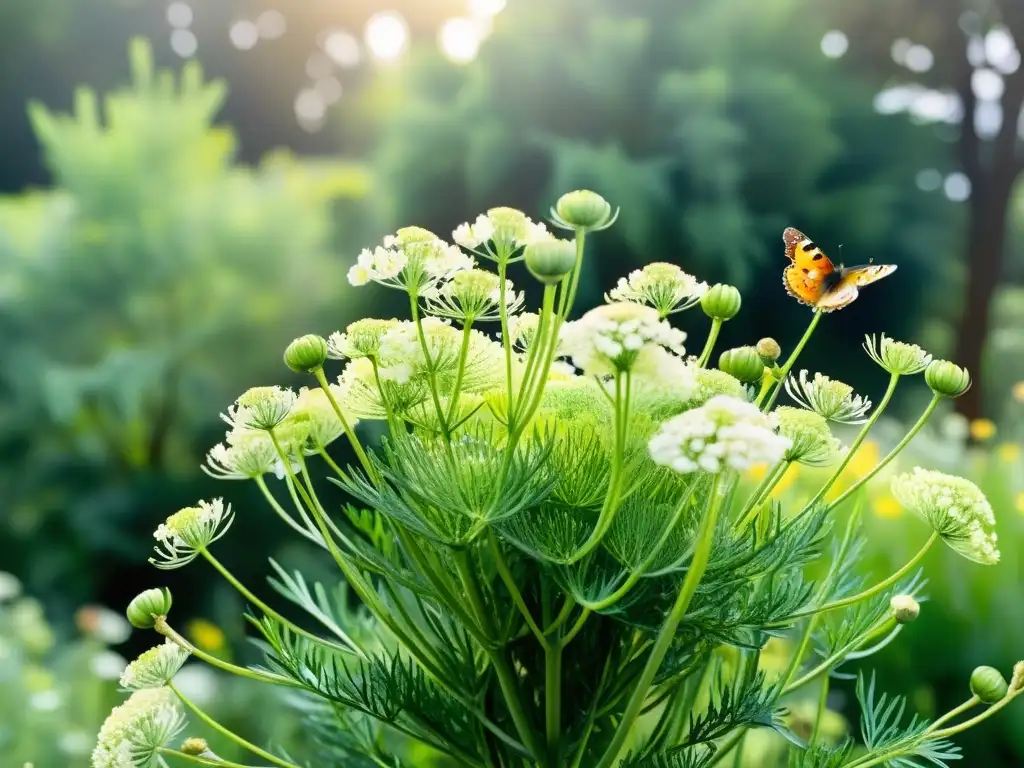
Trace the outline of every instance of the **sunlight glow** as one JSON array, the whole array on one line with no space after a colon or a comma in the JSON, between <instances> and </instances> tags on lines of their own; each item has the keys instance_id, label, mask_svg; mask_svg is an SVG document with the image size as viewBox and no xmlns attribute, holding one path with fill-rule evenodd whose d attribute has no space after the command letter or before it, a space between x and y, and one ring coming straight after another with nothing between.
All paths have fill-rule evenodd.
<instances>
[{"instance_id":1,"label":"sunlight glow","mask_svg":"<svg viewBox=\"0 0 1024 768\"><path fill-rule=\"evenodd\" d=\"M475 59L480 47L482 37L480 28L473 20L464 18L453 18L444 22L439 31L439 44L442 51L447 58L454 63L465 64Z\"/></svg>"},{"instance_id":2,"label":"sunlight glow","mask_svg":"<svg viewBox=\"0 0 1024 768\"><path fill-rule=\"evenodd\" d=\"M405 20L399 13L392 11L377 13L368 21L365 30L365 37L366 43L372 55L376 58L383 61L392 61L400 57L407 47L409 40L409 30Z\"/></svg>"},{"instance_id":3,"label":"sunlight glow","mask_svg":"<svg viewBox=\"0 0 1024 768\"><path fill-rule=\"evenodd\" d=\"M357 66L361 59L361 54L359 42L355 36L348 32L339 30L331 32L323 41L323 50L340 66L345 68Z\"/></svg>"},{"instance_id":4,"label":"sunlight glow","mask_svg":"<svg viewBox=\"0 0 1024 768\"><path fill-rule=\"evenodd\" d=\"M849 43L847 36L841 30L831 30L822 37L821 44L822 53L829 58L840 58L848 51Z\"/></svg>"}]
</instances>

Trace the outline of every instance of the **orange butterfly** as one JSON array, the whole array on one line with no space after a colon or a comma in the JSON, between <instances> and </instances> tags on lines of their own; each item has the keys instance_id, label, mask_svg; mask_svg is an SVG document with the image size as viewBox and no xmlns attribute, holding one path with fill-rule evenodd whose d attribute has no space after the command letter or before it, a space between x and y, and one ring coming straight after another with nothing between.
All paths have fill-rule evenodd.
<instances>
[{"instance_id":1,"label":"orange butterfly","mask_svg":"<svg viewBox=\"0 0 1024 768\"><path fill-rule=\"evenodd\" d=\"M783 282L787 292L801 303L824 312L830 312L845 307L858 297L859 287L875 282L893 273L898 268L894 265L868 265L845 268L841 265L837 268L829 258L805 235L796 229L789 226L783 233L786 257L793 263L783 271Z\"/></svg>"}]
</instances>

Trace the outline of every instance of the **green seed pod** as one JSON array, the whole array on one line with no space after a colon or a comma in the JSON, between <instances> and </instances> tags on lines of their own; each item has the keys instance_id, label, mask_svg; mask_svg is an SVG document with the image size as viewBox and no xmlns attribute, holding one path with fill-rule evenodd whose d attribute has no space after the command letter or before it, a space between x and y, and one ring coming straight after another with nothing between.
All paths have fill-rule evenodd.
<instances>
[{"instance_id":1,"label":"green seed pod","mask_svg":"<svg viewBox=\"0 0 1024 768\"><path fill-rule=\"evenodd\" d=\"M556 202L555 211L560 220L571 227L588 230L601 228L610 222L612 215L611 205L600 195L592 191L586 190L577 190L564 195Z\"/></svg>"},{"instance_id":2,"label":"green seed pod","mask_svg":"<svg viewBox=\"0 0 1024 768\"><path fill-rule=\"evenodd\" d=\"M920 613L920 604L913 596L905 594L899 594L892 597L890 601L890 608L895 619L902 624L906 624L915 621Z\"/></svg>"},{"instance_id":3,"label":"green seed pod","mask_svg":"<svg viewBox=\"0 0 1024 768\"><path fill-rule=\"evenodd\" d=\"M180 751L187 755L198 756L210 751L206 740L198 737L190 737L181 744Z\"/></svg>"},{"instance_id":4,"label":"green seed pod","mask_svg":"<svg viewBox=\"0 0 1024 768\"><path fill-rule=\"evenodd\" d=\"M758 341L756 348L758 354L766 366L770 366L780 358L782 351L780 346L773 338L767 337Z\"/></svg>"},{"instance_id":5,"label":"green seed pod","mask_svg":"<svg viewBox=\"0 0 1024 768\"><path fill-rule=\"evenodd\" d=\"M130 624L138 629L148 629L154 627L156 617L162 617L168 614L172 604L172 597L169 589L163 587L149 589L136 596L130 603L126 611L126 615Z\"/></svg>"},{"instance_id":6,"label":"green seed pod","mask_svg":"<svg viewBox=\"0 0 1024 768\"><path fill-rule=\"evenodd\" d=\"M724 284L718 284L711 287L701 299L701 305L706 315L714 319L725 321L732 319L739 312L742 302L740 292L735 287Z\"/></svg>"},{"instance_id":7,"label":"green seed pod","mask_svg":"<svg viewBox=\"0 0 1024 768\"><path fill-rule=\"evenodd\" d=\"M999 671L989 666L980 666L973 671L970 678L970 691L985 704L993 704L998 702L1006 696L1009 689L1007 682Z\"/></svg>"},{"instance_id":8,"label":"green seed pod","mask_svg":"<svg viewBox=\"0 0 1024 768\"><path fill-rule=\"evenodd\" d=\"M742 382L751 383L760 381L764 372L765 366L755 348L748 346L726 350L721 354L718 365L719 369L731 375Z\"/></svg>"},{"instance_id":9,"label":"green seed pod","mask_svg":"<svg viewBox=\"0 0 1024 768\"><path fill-rule=\"evenodd\" d=\"M970 388L971 384L970 373L965 369L947 360L933 360L925 370L925 381L935 394L945 397L954 398L960 396Z\"/></svg>"},{"instance_id":10,"label":"green seed pod","mask_svg":"<svg viewBox=\"0 0 1024 768\"><path fill-rule=\"evenodd\" d=\"M321 336L314 334L308 334L292 341L287 347L284 354L284 363L295 372L312 372L322 367L327 357L327 343Z\"/></svg>"},{"instance_id":11,"label":"green seed pod","mask_svg":"<svg viewBox=\"0 0 1024 768\"><path fill-rule=\"evenodd\" d=\"M525 249L524 258L525 264L532 275L541 282L547 284L554 284L558 282L571 272L576 262L576 252L574 243L567 240L554 239L537 242L530 245Z\"/></svg>"}]
</instances>

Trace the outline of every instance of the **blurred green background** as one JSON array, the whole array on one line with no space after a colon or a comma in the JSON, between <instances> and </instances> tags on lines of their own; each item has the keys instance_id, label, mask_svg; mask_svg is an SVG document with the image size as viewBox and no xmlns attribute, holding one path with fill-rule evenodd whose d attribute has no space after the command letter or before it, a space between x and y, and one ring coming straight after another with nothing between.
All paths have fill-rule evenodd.
<instances>
[{"instance_id":1,"label":"blurred green background","mask_svg":"<svg viewBox=\"0 0 1024 768\"><path fill-rule=\"evenodd\" d=\"M801 333L809 314L781 291L781 229L791 224L812 235L837 261L897 263L900 271L826 322L805 353L807 366L843 378L876 399L885 381L858 349L863 334L886 331L971 367L977 384L918 439L908 459L968 472L989 493L1000 519L1004 563L990 570L930 554L931 598L920 621L875 660L890 688L906 690L925 714L962 701L968 670L981 663L1007 667L1024 654L1024 618L1019 617L1024 480L1024 185L1017 183L1024 165L1024 3L1012 0L294 0L7 0L0 9L0 572L0 629L0 754L44 766L84 766L93 733L116 696L110 673L153 639L101 630L138 590L166 581L180 597L175 612L196 641L252 661L236 596L200 565L163 576L145 563L153 529L162 517L197 498L224 494L241 512L223 557L247 584L265 592L266 555L309 563L300 544L285 544L260 500L240 485L214 485L198 468L222 429L216 415L246 386L291 381L279 360L285 342L302 331L330 332L367 313L386 317L402 311L383 291L350 292L343 275L357 251L401 224L420 224L443 234L491 205L513 205L540 219L561 191L590 186L623 208L618 224L594 240L581 306L594 304L618 277L651 260L674 261L706 281L732 281L744 291L744 313L725 327L724 344L752 343L768 330L787 349ZM900 564L921 544L920 526L900 515L879 481L867 500L879 574ZM252 712L245 687L211 677L213 707L230 723L302 750L276 700ZM1024 712L1015 711L969 736L970 765L1017 765L1024 761ZM912 385L900 390L889 421L863 450L888 450L928 396ZM857 724L841 686L830 704ZM706 318L690 313L682 323L700 339Z\"/></svg>"}]
</instances>

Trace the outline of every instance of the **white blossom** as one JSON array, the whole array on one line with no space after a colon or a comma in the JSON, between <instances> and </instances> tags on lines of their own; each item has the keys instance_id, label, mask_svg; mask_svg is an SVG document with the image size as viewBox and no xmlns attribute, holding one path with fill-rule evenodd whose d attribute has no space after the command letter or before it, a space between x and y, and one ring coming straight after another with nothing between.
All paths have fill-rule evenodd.
<instances>
[{"instance_id":1,"label":"white blossom","mask_svg":"<svg viewBox=\"0 0 1024 768\"><path fill-rule=\"evenodd\" d=\"M453 231L452 240L463 247L491 258L497 255L489 248L492 243L496 249L510 252L534 243L555 239L543 223L535 222L519 210L506 207L491 208L487 213L479 216L472 224L466 223L460 225Z\"/></svg>"},{"instance_id":2,"label":"white blossom","mask_svg":"<svg viewBox=\"0 0 1024 768\"><path fill-rule=\"evenodd\" d=\"M791 440L775 433L773 421L752 404L729 396L721 395L714 397L702 406L682 413L664 422L648 443L649 453L656 464L669 467L682 474L697 472L718 473L728 469L741 471L757 464L776 464L791 446Z\"/></svg>"},{"instance_id":3,"label":"white blossom","mask_svg":"<svg viewBox=\"0 0 1024 768\"><path fill-rule=\"evenodd\" d=\"M126 689L137 690L160 688L171 681L190 656L190 652L168 638L163 644L154 647L144 652L126 667L120 677L120 685Z\"/></svg>"},{"instance_id":4,"label":"white blossom","mask_svg":"<svg viewBox=\"0 0 1024 768\"><path fill-rule=\"evenodd\" d=\"M917 467L912 472L896 475L892 480L892 493L900 503L931 526L950 547L968 559L983 564L996 564L1000 558L995 530L995 518L991 505L977 485L963 478Z\"/></svg>"},{"instance_id":5,"label":"white blossom","mask_svg":"<svg viewBox=\"0 0 1024 768\"><path fill-rule=\"evenodd\" d=\"M344 332L336 331L329 336L327 342L328 356L333 359L353 359L365 357L375 358L379 350L380 340L384 334L400 322L396 319L387 319L366 318L349 324Z\"/></svg>"},{"instance_id":6,"label":"white blossom","mask_svg":"<svg viewBox=\"0 0 1024 768\"><path fill-rule=\"evenodd\" d=\"M427 297L427 311L436 316L454 319L469 323L477 321L495 321L501 319L501 281L497 274L481 269L459 271L438 286L435 294ZM524 293L515 291L512 282L506 279L504 296L506 316L518 312L524 304Z\"/></svg>"},{"instance_id":7,"label":"white blossom","mask_svg":"<svg viewBox=\"0 0 1024 768\"><path fill-rule=\"evenodd\" d=\"M186 565L197 557L199 552L205 549L224 535L233 521L233 514L230 505L225 505L222 499L218 498L208 502L200 500L195 507L183 508L166 519L154 532L154 537L158 543L155 549L157 557L149 560L159 568L170 569Z\"/></svg>"},{"instance_id":8,"label":"white blossom","mask_svg":"<svg viewBox=\"0 0 1024 768\"><path fill-rule=\"evenodd\" d=\"M97 743L92 755L92 768L151 768L157 764L158 749L167 745L185 728L185 720L176 697L168 687L135 691L122 705L114 708L101 727L97 737Z\"/></svg>"},{"instance_id":9,"label":"white blossom","mask_svg":"<svg viewBox=\"0 0 1024 768\"><path fill-rule=\"evenodd\" d=\"M867 420L867 413L871 406L871 401L858 395L854 395L852 387L842 382L816 372L811 380L807 370L801 370L798 379L790 376L785 379L785 388L790 397L801 406L818 414L824 418L838 423L859 424Z\"/></svg>"},{"instance_id":10,"label":"white blossom","mask_svg":"<svg viewBox=\"0 0 1024 768\"><path fill-rule=\"evenodd\" d=\"M656 309L628 302L619 302L598 307L585 314L581 319L563 326L560 341L560 353L569 357L574 365L589 375L604 375L630 371L654 377L665 371L669 360L666 350L681 358L685 353L684 342L687 335L660 318Z\"/></svg>"},{"instance_id":11,"label":"white blossom","mask_svg":"<svg viewBox=\"0 0 1024 768\"><path fill-rule=\"evenodd\" d=\"M297 396L294 391L276 386L253 387L243 393L221 418L232 427L241 427L259 430L271 430L286 418L297 400Z\"/></svg>"},{"instance_id":12,"label":"white blossom","mask_svg":"<svg viewBox=\"0 0 1024 768\"><path fill-rule=\"evenodd\" d=\"M671 313L682 311L696 305L708 290L707 284L698 280L674 264L658 262L647 265L640 270L632 271L627 278L620 278L617 286L606 295L606 301L628 301L650 305L659 311L659 315L663 317Z\"/></svg>"},{"instance_id":13,"label":"white blossom","mask_svg":"<svg viewBox=\"0 0 1024 768\"><path fill-rule=\"evenodd\" d=\"M474 265L473 259L456 246L445 242L429 231L418 227L406 227L385 238L382 246L363 250L357 258L357 262L349 271L349 282L354 286L361 286L371 282L413 293L420 296L429 296L435 292L437 283L447 279L460 270L471 269Z\"/></svg>"}]
</instances>

